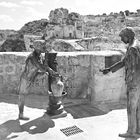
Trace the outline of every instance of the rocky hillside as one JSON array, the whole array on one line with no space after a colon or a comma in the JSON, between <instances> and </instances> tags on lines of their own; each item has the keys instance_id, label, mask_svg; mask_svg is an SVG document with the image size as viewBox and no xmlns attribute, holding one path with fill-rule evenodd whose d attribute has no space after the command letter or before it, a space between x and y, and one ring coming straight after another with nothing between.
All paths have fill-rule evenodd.
<instances>
[{"instance_id":1,"label":"rocky hillside","mask_svg":"<svg viewBox=\"0 0 140 140\"><path fill-rule=\"evenodd\" d=\"M29 34L38 35L42 35L43 34L46 27L48 23L48 20L46 19L40 19L42 20L38 20L26 23L18 32L18 33L22 35Z\"/></svg>"},{"instance_id":2,"label":"rocky hillside","mask_svg":"<svg viewBox=\"0 0 140 140\"><path fill-rule=\"evenodd\" d=\"M121 41L118 35L121 29L127 26L131 26L135 28L137 37L140 39L140 34L139 36L140 30L140 9L139 11L138 9L136 13L132 12L127 11L129 10L124 11L120 11L120 13L111 13L107 16L105 13L102 15L86 15L84 16L74 12L69 12L67 9L63 8L57 8L57 9L50 11L49 17L48 21L47 19L43 19L30 22L26 23L19 31L9 31L5 30L4 33L0 30L0 41L2 42L0 46L0 51L26 51L24 43L24 35L37 35L41 36L44 38L49 35L48 34L53 36L55 35L57 39L63 39L64 32L67 32L66 36L69 37L67 36L73 37L67 39L72 39L77 32L77 36L82 35L81 38L103 37L107 37L111 42L117 42Z\"/></svg>"},{"instance_id":3,"label":"rocky hillside","mask_svg":"<svg viewBox=\"0 0 140 140\"><path fill-rule=\"evenodd\" d=\"M5 36L6 40L5 39L2 45L1 44L0 50L1 52L6 51L26 51L24 41L24 35L27 34L39 35L43 35L44 29L45 29L47 24L48 24L48 20L46 19L41 19L43 20L38 20L30 22L26 24L18 31L13 34L7 34L9 35Z\"/></svg>"}]
</instances>

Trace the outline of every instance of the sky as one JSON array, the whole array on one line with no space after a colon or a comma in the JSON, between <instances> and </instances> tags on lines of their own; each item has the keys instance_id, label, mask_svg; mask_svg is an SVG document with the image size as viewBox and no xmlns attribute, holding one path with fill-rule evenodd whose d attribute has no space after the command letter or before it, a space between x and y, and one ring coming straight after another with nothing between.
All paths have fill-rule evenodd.
<instances>
[{"instance_id":1,"label":"sky","mask_svg":"<svg viewBox=\"0 0 140 140\"><path fill-rule=\"evenodd\" d=\"M105 13L108 14L111 12L118 12L128 10L132 12L136 12L137 9L140 9L140 0L0 0L0 29L10 29L19 30L26 23L34 20L47 19L51 10L53 10L57 8L65 8L69 10L69 12L76 12L82 15L90 15L88 14L94 15L101 14Z\"/></svg>"}]
</instances>

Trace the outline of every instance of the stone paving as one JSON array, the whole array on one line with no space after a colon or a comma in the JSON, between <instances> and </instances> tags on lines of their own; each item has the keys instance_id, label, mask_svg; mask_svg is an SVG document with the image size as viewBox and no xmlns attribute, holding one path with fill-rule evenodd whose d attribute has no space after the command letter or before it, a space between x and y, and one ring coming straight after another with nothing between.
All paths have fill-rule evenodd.
<instances>
[{"instance_id":1,"label":"stone paving","mask_svg":"<svg viewBox=\"0 0 140 140\"><path fill-rule=\"evenodd\" d=\"M122 109L110 111L109 113L103 115L97 116L86 117L75 119L73 117L70 113L65 117L62 118L52 119L46 115L44 115L45 109L34 108L25 106L25 112L26 116L30 117L30 121L22 121L17 119L18 113L18 109L17 104L15 104L7 100L0 100L0 113L1 111L0 120L0 140L47 140L58 140L56 139L63 140L123 140L123 138L118 137L119 132L120 133L124 133L126 131L127 127L127 120L126 109ZM59 130L72 126L76 126L82 130L83 130L83 132L75 134L76 135L67 136Z\"/></svg>"}]
</instances>

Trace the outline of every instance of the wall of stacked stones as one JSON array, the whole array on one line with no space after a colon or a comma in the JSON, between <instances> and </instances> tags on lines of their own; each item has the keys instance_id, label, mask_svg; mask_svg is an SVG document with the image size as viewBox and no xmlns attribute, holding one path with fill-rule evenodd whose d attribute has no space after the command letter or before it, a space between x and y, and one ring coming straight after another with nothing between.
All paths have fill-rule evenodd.
<instances>
[{"instance_id":1,"label":"wall of stacked stones","mask_svg":"<svg viewBox=\"0 0 140 140\"><path fill-rule=\"evenodd\" d=\"M63 80L65 84L65 90L68 94L68 98L87 99L94 103L96 101L111 101L111 102L115 101L119 101L120 99L125 97L125 90L124 74L124 70L122 69L114 73L110 73L106 75L103 75L100 71L100 69L107 67L120 60L122 56L119 52L107 51L99 51L101 52L95 51L97 52L59 52L57 56L58 68L59 73L63 76ZM23 53L15 52L1 52L0 55L0 93L3 94L18 94L18 88L20 76L24 68L25 64L26 57L29 55L29 52L21 52ZM38 76L30 90L30 94L31 93L35 94L48 95L47 90L48 92L48 77L46 76Z\"/></svg>"}]
</instances>

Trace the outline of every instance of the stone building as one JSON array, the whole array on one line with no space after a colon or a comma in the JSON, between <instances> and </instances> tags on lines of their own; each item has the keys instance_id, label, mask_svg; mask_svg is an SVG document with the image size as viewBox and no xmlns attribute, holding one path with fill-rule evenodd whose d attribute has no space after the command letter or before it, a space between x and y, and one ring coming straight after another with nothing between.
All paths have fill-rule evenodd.
<instances>
[{"instance_id":1,"label":"stone building","mask_svg":"<svg viewBox=\"0 0 140 140\"><path fill-rule=\"evenodd\" d=\"M71 25L53 25L51 24L47 26L46 31L46 38L48 37L52 37L52 36L56 38L67 39L72 39L83 38L84 36L84 30L83 32L82 27L78 26L75 24L75 26Z\"/></svg>"}]
</instances>

